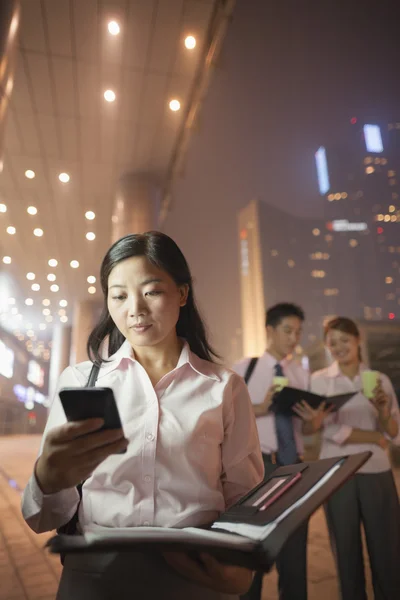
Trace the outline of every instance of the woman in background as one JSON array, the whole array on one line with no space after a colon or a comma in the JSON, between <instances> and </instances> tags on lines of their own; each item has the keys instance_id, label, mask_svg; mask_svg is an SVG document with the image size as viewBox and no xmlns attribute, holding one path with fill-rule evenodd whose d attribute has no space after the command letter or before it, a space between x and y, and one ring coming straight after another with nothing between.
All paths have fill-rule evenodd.
<instances>
[{"instance_id":1,"label":"woman in background","mask_svg":"<svg viewBox=\"0 0 400 600\"><path fill-rule=\"evenodd\" d=\"M362 549L361 524L364 528L370 562L375 600L398 600L400 596L400 516L399 501L387 452L388 441L399 444L399 408L392 385L388 377L381 373L372 399L368 399L362 392L362 373L365 369L361 362L360 335L356 324L348 318L339 317L330 321L325 328L325 342L335 361L331 366L312 375L311 391L328 396L350 392L356 393L337 413L330 415L324 420L320 458L348 455L368 450L372 452L372 456L353 478L346 483L326 504L326 516L340 581L342 600L367 600Z\"/></svg>"}]
</instances>

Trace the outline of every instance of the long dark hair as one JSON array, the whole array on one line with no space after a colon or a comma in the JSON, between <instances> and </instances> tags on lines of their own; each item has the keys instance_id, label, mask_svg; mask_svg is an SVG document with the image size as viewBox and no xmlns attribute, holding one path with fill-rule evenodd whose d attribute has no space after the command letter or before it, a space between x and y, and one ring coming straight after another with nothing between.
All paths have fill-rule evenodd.
<instances>
[{"instance_id":1,"label":"long dark hair","mask_svg":"<svg viewBox=\"0 0 400 600\"><path fill-rule=\"evenodd\" d=\"M324 338L326 339L328 332L332 330L336 330L353 336L360 340L360 332L355 322L349 318L340 316L332 319L325 324L324 331ZM359 345L358 354L358 358L361 363L362 360L361 349Z\"/></svg>"},{"instance_id":2,"label":"long dark hair","mask_svg":"<svg viewBox=\"0 0 400 600\"><path fill-rule=\"evenodd\" d=\"M181 307L176 329L177 335L187 341L191 350L202 359L212 362L219 357L213 350L207 340L206 329L195 303L192 278L188 264L183 254L177 245L169 236L157 231L150 231L143 234L131 234L124 237L113 244L105 256L101 265L100 276L101 284L104 297L104 305L100 320L89 336L87 344L87 352L92 361L100 364L105 360L101 355L101 345L108 336L108 356L112 356L126 340L116 326L109 313L107 304L109 275L116 265L122 261L135 256L144 256L154 265L170 275L177 285L188 285L189 291L186 305Z\"/></svg>"}]
</instances>

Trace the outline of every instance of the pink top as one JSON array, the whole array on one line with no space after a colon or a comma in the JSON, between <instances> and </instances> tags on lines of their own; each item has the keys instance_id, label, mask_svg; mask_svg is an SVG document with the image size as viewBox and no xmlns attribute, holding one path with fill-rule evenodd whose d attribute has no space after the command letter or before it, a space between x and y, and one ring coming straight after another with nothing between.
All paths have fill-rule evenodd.
<instances>
[{"instance_id":1,"label":"pink top","mask_svg":"<svg viewBox=\"0 0 400 600\"><path fill-rule=\"evenodd\" d=\"M272 386L275 373L275 367L277 360L266 351L259 359L248 383L248 387L252 403L256 405L264 401L268 389ZM262 452L266 454L277 452L277 440L274 415L270 414L256 418L261 448ZM281 363L284 374L284 376L288 378L290 386L300 389L308 390L309 374L302 367L292 360L284 359ZM293 425L296 444L299 455L303 454L304 449L302 431L302 422L300 418L293 417ZM233 368L238 374L244 377L248 366L251 359L247 358L235 364Z\"/></svg>"},{"instance_id":2,"label":"pink top","mask_svg":"<svg viewBox=\"0 0 400 600\"><path fill-rule=\"evenodd\" d=\"M390 470L390 464L387 452L375 444L346 444L345 442L354 428L371 431L379 431L379 426L376 409L362 392L362 381L359 373L353 380L342 374L336 361L329 367L314 373L311 378L311 391L328 396L355 391L356 395L343 406L338 412L328 416L325 420L322 435L322 444L320 458L325 458L346 455L370 450L373 454L369 460L358 472L365 473L377 473ZM380 373L383 389L390 398L391 404L391 414L400 425L399 408L393 387L388 377ZM397 445L400 444L400 428L398 436L394 439L385 434L387 438ZM360 374L366 367L360 366Z\"/></svg>"},{"instance_id":3,"label":"pink top","mask_svg":"<svg viewBox=\"0 0 400 600\"><path fill-rule=\"evenodd\" d=\"M125 434L130 441L126 454L109 456L84 483L79 515L81 526L129 527L140 526L182 527L199 525L213 521L226 508L257 485L262 479L264 471L253 413L247 389L241 378L225 368L201 359L191 352L185 343L176 368L162 378L154 388L144 368L136 361L130 343L126 341L108 363L103 364L96 384L100 387L111 387L114 392ZM78 502L78 494L75 488L48 495L43 495L33 475L24 491L22 510L27 523L37 532L47 531L58 527L75 513ZM86 385L92 363L88 361L65 369L60 378L58 389ZM57 392L52 405L42 442L49 430L67 421Z\"/></svg>"}]
</instances>

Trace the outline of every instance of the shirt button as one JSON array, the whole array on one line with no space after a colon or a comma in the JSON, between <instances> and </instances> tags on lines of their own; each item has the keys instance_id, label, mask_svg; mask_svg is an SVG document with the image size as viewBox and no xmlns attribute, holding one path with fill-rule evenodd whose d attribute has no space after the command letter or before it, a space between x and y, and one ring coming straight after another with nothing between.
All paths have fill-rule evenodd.
<instances>
[{"instance_id":1,"label":"shirt button","mask_svg":"<svg viewBox=\"0 0 400 600\"><path fill-rule=\"evenodd\" d=\"M144 478L144 480L147 484L148 483L151 481L151 477L148 475L147 474Z\"/></svg>"},{"instance_id":2,"label":"shirt button","mask_svg":"<svg viewBox=\"0 0 400 600\"><path fill-rule=\"evenodd\" d=\"M149 441L153 441L154 439L154 435L150 433L149 432L146 436L147 440Z\"/></svg>"}]
</instances>

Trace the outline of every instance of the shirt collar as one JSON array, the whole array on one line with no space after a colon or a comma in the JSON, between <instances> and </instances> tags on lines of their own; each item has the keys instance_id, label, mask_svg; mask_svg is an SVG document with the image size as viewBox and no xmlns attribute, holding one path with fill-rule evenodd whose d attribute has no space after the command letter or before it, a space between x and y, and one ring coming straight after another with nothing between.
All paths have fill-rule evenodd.
<instances>
[{"instance_id":1,"label":"shirt collar","mask_svg":"<svg viewBox=\"0 0 400 600\"><path fill-rule=\"evenodd\" d=\"M271 354L270 354L267 349L264 354L265 357L267 361L268 366L274 367L276 364L280 364L283 367L290 364L291 361L286 357L280 361L279 361Z\"/></svg>"},{"instance_id":2,"label":"shirt collar","mask_svg":"<svg viewBox=\"0 0 400 600\"><path fill-rule=\"evenodd\" d=\"M189 345L186 341L182 340L183 344L182 350L177 364L174 370L177 370L183 367L187 364L196 372L200 375L213 380L220 381L220 377L215 373L213 367L214 363L201 359L191 351ZM101 367L100 376L102 376L118 368L121 363L124 359L129 359L136 363L135 355L129 341L125 340L121 346Z\"/></svg>"},{"instance_id":3,"label":"shirt collar","mask_svg":"<svg viewBox=\"0 0 400 600\"><path fill-rule=\"evenodd\" d=\"M344 376L340 369L337 361L334 361L326 370L326 374L328 377L335 378L340 376ZM359 374L364 371L366 370L366 366L362 363L361 362L359 369Z\"/></svg>"}]
</instances>

